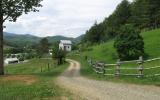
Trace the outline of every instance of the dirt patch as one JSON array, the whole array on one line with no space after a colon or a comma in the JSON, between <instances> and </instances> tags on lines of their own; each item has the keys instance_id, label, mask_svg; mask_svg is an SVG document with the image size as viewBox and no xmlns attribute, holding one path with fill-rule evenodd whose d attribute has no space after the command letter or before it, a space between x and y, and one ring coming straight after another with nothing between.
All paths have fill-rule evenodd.
<instances>
[{"instance_id":1,"label":"dirt patch","mask_svg":"<svg viewBox=\"0 0 160 100\"><path fill-rule=\"evenodd\" d=\"M59 96L61 97L54 97L42 98L42 100L71 100L69 98L64 96Z\"/></svg>"},{"instance_id":2,"label":"dirt patch","mask_svg":"<svg viewBox=\"0 0 160 100\"><path fill-rule=\"evenodd\" d=\"M37 80L38 79L34 76L30 75L13 75L11 76L7 76L3 77L3 81L18 81L23 82L28 85L30 85L36 82Z\"/></svg>"},{"instance_id":3,"label":"dirt patch","mask_svg":"<svg viewBox=\"0 0 160 100\"><path fill-rule=\"evenodd\" d=\"M48 98L50 97L46 98L42 98L42 100L84 100L86 99L82 99L79 97L74 96L68 97L64 96L61 96L57 97L52 97Z\"/></svg>"}]
</instances>

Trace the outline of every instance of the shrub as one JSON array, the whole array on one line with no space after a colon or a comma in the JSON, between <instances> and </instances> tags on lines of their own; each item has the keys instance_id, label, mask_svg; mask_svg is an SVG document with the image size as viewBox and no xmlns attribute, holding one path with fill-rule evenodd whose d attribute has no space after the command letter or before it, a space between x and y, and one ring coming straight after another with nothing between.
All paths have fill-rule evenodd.
<instances>
[{"instance_id":1,"label":"shrub","mask_svg":"<svg viewBox=\"0 0 160 100\"><path fill-rule=\"evenodd\" d=\"M63 62L65 61L66 54L66 51L64 51L60 49L59 48L58 43L55 43L53 47L53 51L52 56L53 59L57 60L57 64L59 65L64 63Z\"/></svg>"},{"instance_id":2,"label":"shrub","mask_svg":"<svg viewBox=\"0 0 160 100\"><path fill-rule=\"evenodd\" d=\"M19 60L20 61L24 61L24 57L20 57Z\"/></svg>"},{"instance_id":3,"label":"shrub","mask_svg":"<svg viewBox=\"0 0 160 100\"><path fill-rule=\"evenodd\" d=\"M143 56L144 54L144 44L142 36L140 35L140 31L136 29L131 25L126 25L122 27L119 34L115 40L114 47L116 48L118 55L121 60L127 60L138 59L139 56Z\"/></svg>"}]
</instances>

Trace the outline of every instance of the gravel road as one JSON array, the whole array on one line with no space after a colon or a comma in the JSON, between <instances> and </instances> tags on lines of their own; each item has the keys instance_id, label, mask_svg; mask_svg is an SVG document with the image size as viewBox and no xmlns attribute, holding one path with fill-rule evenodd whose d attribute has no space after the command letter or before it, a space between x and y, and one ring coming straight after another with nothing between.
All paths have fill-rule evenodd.
<instances>
[{"instance_id":1,"label":"gravel road","mask_svg":"<svg viewBox=\"0 0 160 100\"><path fill-rule=\"evenodd\" d=\"M61 85L60 86L65 88L70 91L74 94L81 97L82 98L88 100L160 100L160 87L152 86L146 86L148 85L143 86L130 84L116 83L109 82L103 81L98 81L86 78L81 76L80 73L80 63L76 61L67 59L69 60L67 60L70 64L69 68L60 76L57 79L57 84Z\"/></svg>"}]
</instances>

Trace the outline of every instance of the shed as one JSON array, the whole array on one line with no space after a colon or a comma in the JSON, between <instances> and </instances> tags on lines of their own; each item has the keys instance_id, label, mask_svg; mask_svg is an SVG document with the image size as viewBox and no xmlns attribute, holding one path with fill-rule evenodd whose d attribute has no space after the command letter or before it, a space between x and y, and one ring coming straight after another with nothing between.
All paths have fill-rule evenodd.
<instances>
[{"instance_id":1,"label":"shed","mask_svg":"<svg viewBox=\"0 0 160 100\"><path fill-rule=\"evenodd\" d=\"M59 47L59 49L61 49L65 51L69 51L68 52L72 50L72 42L69 40L60 40Z\"/></svg>"},{"instance_id":2,"label":"shed","mask_svg":"<svg viewBox=\"0 0 160 100\"><path fill-rule=\"evenodd\" d=\"M19 63L19 62L18 58L6 58L4 62L6 64Z\"/></svg>"}]
</instances>

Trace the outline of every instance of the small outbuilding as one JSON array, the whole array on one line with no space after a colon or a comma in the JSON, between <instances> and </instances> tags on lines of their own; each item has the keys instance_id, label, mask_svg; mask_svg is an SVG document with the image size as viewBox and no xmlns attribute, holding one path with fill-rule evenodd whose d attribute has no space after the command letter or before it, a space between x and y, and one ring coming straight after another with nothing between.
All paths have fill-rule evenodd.
<instances>
[{"instance_id":1,"label":"small outbuilding","mask_svg":"<svg viewBox=\"0 0 160 100\"><path fill-rule=\"evenodd\" d=\"M4 62L6 64L19 63L19 62L18 58L6 58Z\"/></svg>"},{"instance_id":2,"label":"small outbuilding","mask_svg":"<svg viewBox=\"0 0 160 100\"><path fill-rule=\"evenodd\" d=\"M59 49L63 49L62 50L70 52L72 49L72 42L69 40L61 40L59 44Z\"/></svg>"},{"instance_id":3,"label":"small outbuilding","mask_svg":"<svg viewBox=\"0 0 160 100\"><path fill-rule=\"evenodd\" d=\"M52 55L53 50L51 48L49 51L49 55Z\"/></svg>"}]
</instances>

